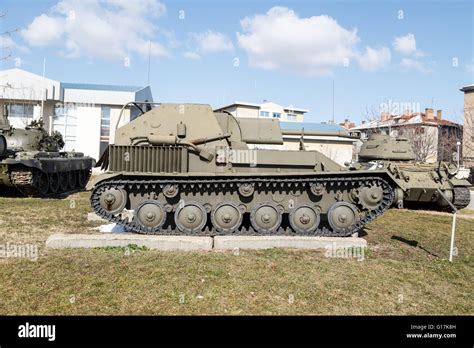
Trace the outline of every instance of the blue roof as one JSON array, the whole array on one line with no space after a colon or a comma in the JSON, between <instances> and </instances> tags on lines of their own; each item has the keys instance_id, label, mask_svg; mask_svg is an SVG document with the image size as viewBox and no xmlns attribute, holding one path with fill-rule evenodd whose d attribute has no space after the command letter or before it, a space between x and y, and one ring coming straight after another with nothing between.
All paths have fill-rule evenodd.
<instances>
[{"instance_id":1,"label":"blue roof","mask_svg":"<svg viewBox=\"0 0 474 348\"><path fill-rule=\"evenodd\" d=\"M304 130L309 131L338 131L343 130L343 128L335 124L320 123L300 122L280 122L281 129L285 130L298 131L304 128Z\"/></svg>"},{"instance_id":2,"label":"blue roof","mask_svg":"<svg viewBox=\"0 0 474 348\"><path fill-rule=\"evenodd\" d=\"M63 88L72 89L95 90L113 91L130 92L135 92L144 88L145 87L135 86L126 86L114 85L92 84L70 83L65 83L61 82L60 87Z\"/></svg>"}]
</instances>

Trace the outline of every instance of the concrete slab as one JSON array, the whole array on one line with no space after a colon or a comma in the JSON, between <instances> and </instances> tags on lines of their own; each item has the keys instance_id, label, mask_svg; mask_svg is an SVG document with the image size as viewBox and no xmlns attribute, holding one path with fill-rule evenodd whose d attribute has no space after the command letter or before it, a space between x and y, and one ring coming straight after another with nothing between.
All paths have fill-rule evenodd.
<instances>
[{"instance_id":1,"label":"concrete slab","mask_svg":"<svg viewBox=\"0 0 474 348\"><path fill-rule=\"evenodd\" d=\"M474 210L474 191L471 191L470 194L470 203L466 209Z\"/></svg>"},{"instance_id":2,"label":"concrete slab","mask_svg":"<svg viewBox=\"0 0 474 348\"><path fill-rule=\"evenodd\" d=\"M139 246L144 246L150 249L154 249L166 251L183 250L181 251L211 250L213 245L212 237L188 236L172 236L150 235L144 235L121 233L119 234L111 233L105 234L55 234L50 236L46 242L46 246L53 249L82 248L107 247L120 246L124 247L131 244L135 244Z\"/></svg>"},{"instance_id":3,"label":"concrete slab","mask_svg":"<svg viewBox=\"0 0 474 348\"><path fill-rule=\"evenodd\" d=\"M95 214L96 213L91 212L87 214L87 220L89 221L93 221L106 222L108 221L104 219Z\"/></svg>"},{"instance_id":4,"label":"concrete slab","mask_svg":"<svg viewBox=\"0 0 474 348\"><path fill-rule=\"evenodd\" d=\"M305 249L333 249L331 250L355 247L366 247L367 243L365 239L352 237L329 237L291 236L216 236L214 239L214 249L219 250L250 249L288 248Z\"/></svg>"}]
</instances>

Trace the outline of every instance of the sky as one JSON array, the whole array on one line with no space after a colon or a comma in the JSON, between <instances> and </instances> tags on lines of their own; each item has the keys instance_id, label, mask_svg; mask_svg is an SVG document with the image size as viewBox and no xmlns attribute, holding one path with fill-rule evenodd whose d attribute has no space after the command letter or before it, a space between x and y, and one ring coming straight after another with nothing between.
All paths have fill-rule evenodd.
<instances>
[{"instance_id":1,"label":"sky","mask_svg":"<svg viewBox=\"0 0 474 348\"><path fill-rule=\"evenodd\" d=\"M220 1L97 0L2 0L0 4L0 32L12 32L0 36L0 70L17 67L41 75L46 58L46 77L64 82L150 86L156 102L193 102L210 104L215 108L238 101L257 103L267 100L286 106L309 109L306 122L326 122L334 117L337 123L349 119L357 124L386 111L396 114L407 109L422 111L427 107L443 110L444 117L462 123L463 95L459 88L474 83L474 1L298 1L280 2L239 0Z\"/></svg>"}]
</instances>

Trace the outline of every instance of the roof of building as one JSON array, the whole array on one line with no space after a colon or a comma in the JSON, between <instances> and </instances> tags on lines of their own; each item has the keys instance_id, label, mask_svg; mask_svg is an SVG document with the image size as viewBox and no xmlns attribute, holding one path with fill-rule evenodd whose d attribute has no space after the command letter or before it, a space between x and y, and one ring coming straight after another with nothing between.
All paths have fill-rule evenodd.
<instances>
[{"instance_id":1,"label":"roof of building","mask_svg":"<svg viewBox=\"0 0 474 348\"><path fill-rule=\"evenodd\" d=\"M300 122L280 122L280 125L283 130L293 130L297 131L303 129L307 131L322 131L326 132L339 131L344 130L343 128L335 124L322 123Z\"/></svg>"},{"instance_id":2,"label":"roof of building","mask_svg":"<svg viewBox=\"0 0 474 348\"><path fill-rule=\"evenodd\" d=\"M470 91L474 90L474 84L470 84L472 85L468 85L461 88L460 91L467 92L465 91Z\"/></svg>"},{"instance_id":3,"label":"roof of building","mask_svg":"<svg viewBox=\"0 0 474 348\"><path fill-rule=\"evenodd\" d=\"M92 90L113 91L126 92L136 92L145 88L145 87L136 86L118 85L93 84L71 83L65 83L61 82L61 88L71 89Z\"/></svg>"},{"instance_id":4,"label":"roof of building","mask_svg":"<svg viewBox=\"0 0 474 348\"><path fill-rule=\"evenodd\" d=\"M218 111L226 109L235 106L243 106L259 108L264 104L270 101L266 101L263 103L257 104L259 103L252 103L248 102L236 101L236 102L220 107L214 111ZM283 109L287 111L292 111L306 113L310 111L308 109L296 108L292 106L283 107Z\"/></svg>"},{"instance_id":5,"label":"roof of building","mask_svg":"<svg viewBox=\"0 0 474 348\"><path fill-rule=\"evenodd\" d=\"M373 120L364 124L351 128L357 130L387 127L395 127L409 125L415 125L436 126L443 125L460 126L459 124L448 120L442 119L432 118L428 119L425 114L420 112L420 113L407 114L399 115L391 115L388 119L383 121L380 119Z\"/></svg>"}]
</instances>

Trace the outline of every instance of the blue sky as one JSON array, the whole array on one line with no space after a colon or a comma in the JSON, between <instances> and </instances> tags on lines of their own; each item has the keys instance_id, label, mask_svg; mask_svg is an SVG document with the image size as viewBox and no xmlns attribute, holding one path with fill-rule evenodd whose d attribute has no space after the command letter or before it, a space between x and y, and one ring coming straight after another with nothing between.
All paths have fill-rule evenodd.
<instances>
[{"instance_id":1,"label":"blue sky","mask_svg":"<svg viewBox=\"0 0 474 348\"><path fill-rule=\"evenodd\" d=\"M208 103L215 107L235 101L260 102L265 99L286 105L310 109L307 120L315 122L328 121L332 116L332 84L335 83L335 117L337 122L349 118L357 123L379 112L381 104L413 103L415 108L433 107L444 110L444 116L462 122L463 96L460 87L474 82L473 39L473 1L306 1L277 2L265 1L224 1L90 0L84 1L2 0L0 11L6 14L0 21L1 31L19 28L10 38L3 36L3 54L12 56L0 62L2 70L19 64L21 68L41 75L44 57L47 61L47 77L66 82L141 85L147 84L148 41L153 42L151 64L150 83L155 101Z\"/></svg>"}]
</instances>

